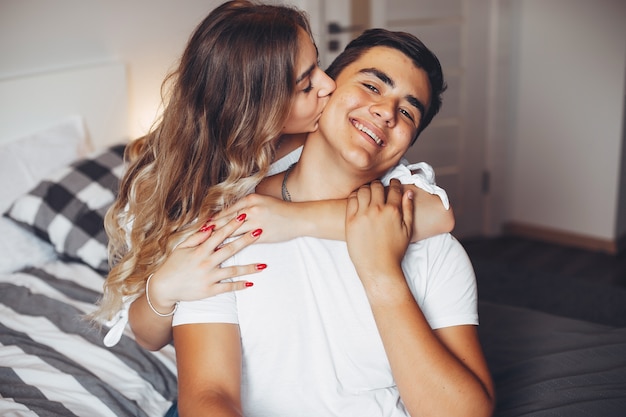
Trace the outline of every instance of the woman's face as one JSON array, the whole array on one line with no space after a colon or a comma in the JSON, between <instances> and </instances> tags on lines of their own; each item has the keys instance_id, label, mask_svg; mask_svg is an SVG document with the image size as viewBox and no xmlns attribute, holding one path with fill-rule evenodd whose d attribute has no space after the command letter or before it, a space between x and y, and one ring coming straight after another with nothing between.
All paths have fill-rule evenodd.
<instances>
[{"instance_id":1,"label":"woman's face","mask_svg":"<svg viewBox=\"0 0 626 417\"><path fill-rule=\"evenodd\" d=\"M290 112L281 133L286 134L307 133L317 130L319 121L322 111L335 87L335 83L318 65L318 58L317 51L312 41L307 33L302 28L299 32L299 52L296 63L296 92L290 108Z\"/></svg>"}]
</instances>

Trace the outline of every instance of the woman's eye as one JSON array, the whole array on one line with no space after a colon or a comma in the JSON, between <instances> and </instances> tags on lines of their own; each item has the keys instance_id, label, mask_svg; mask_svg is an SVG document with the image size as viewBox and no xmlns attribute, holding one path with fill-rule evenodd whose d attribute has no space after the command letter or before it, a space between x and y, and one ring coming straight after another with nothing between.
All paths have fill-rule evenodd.
<instances>
[{"instance_id":1,"label":"woman's eye","mask_svg":"<svg viewBox=\"0 0 626 417\"><path fill-rule=\"evenodd\" d=\"M305 93L310 93L308 92L312 91L313 87L312 83L308 83L310 84L302 90Z\"/></svg>"}]
</instances>

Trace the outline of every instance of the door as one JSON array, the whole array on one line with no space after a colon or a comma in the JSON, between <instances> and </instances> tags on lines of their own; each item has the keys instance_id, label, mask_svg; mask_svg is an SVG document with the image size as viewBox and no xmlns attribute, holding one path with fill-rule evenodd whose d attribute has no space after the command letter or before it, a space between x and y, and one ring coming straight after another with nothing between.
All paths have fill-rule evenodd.
<instances>
[{"instance_id":1,"label":"door","mask_svg":"<svg viewBox=\"0 0 626 417\"><path fill-rule=\"evenodd\" d=\"M442 109L408 152L407 159L411 162L426 161L434 167L438 184L447 191L454 208L456 219L455 236L462 237L489 234L493 223L488 216L490 176L486 166L488 162L486 145L489 133L487 128L489 107L488 86L490 18L492 0L300 0L298 5L309 12L319 49L322 65L327 66L349 41L366 27L380 27L412 33L422 40L440 59L448 86L444 96Z\"/></svg>"},{"instance_id":2,"label":"door","mask_svg":"<svg viewBox=\"0 0 626 417\"><path fill-rule=\"evenodd\" d=\"M353 6L351 0L292 0L287 2L293 4L306 11L310 20L313 33L319 50L321 68L326 68L333 60L344 48L350 40L362 30L366 26L351 27Z\"/></svg>"}]
</instances>

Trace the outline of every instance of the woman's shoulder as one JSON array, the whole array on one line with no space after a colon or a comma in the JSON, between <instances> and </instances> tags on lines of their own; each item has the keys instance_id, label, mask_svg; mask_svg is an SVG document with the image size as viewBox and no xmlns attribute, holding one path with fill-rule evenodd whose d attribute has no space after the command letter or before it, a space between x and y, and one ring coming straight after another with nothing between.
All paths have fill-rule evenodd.
<instances>
[{"instance_id":1,"label":"woman's shoulder","mask_svg":"<svg viewBox=\"0 0 626 417\"><path fill-rule=\"evenodd\" d=\"M279 160L295 151L303 146L307 136L305 132L300 134L292 134L282 135L279 139L276 145L276 160Z\"/></svg>"},{"instance_id":2,"label":"woman's shoulder","mask_svg":"<svg viewBox=\"0 0 626 417\"><path fill-rule=\"evenodd\" d=\"M304 141L299 135L286 135L280 142L276 154L276 159L270 167L267 175L268 177L285 171L294 163L298 161L301 155Z\"/></svg>"}]
</instances>

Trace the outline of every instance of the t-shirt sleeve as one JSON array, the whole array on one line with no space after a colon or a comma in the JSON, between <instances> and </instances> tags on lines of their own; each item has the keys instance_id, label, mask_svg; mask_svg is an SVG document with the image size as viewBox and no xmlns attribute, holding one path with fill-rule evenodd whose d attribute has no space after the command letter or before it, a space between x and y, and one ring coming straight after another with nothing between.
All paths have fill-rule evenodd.
<instances>
[{"instance_id":1,"label":"t-shirt sleeve","mask_svg":"<svg viewBox=\"0 0 626 417\"><path fill-rule=\"evenodd\" d=\"M181 301L173 318L173 326L187 324L210 323L227 323L238 324L238 319L236 297L234 292L228 292L197 301Z\"/></svg>"},{"instance_id":2,"label":"t-shirt sleeve","mask_svg":"<svg viewBox=\"0 0 626 417\"><path fill-rule=\"evenodd\" d=\"M474 270L470 260L462 245L450 234L442 234L410 246L409 251L419 251L420 255L407 262L405 268L411 289L431 327L435 329L460 325L478 325L477 288ZM422 246L421 250L417 249Z\"/></svg>"}]
</instances>

